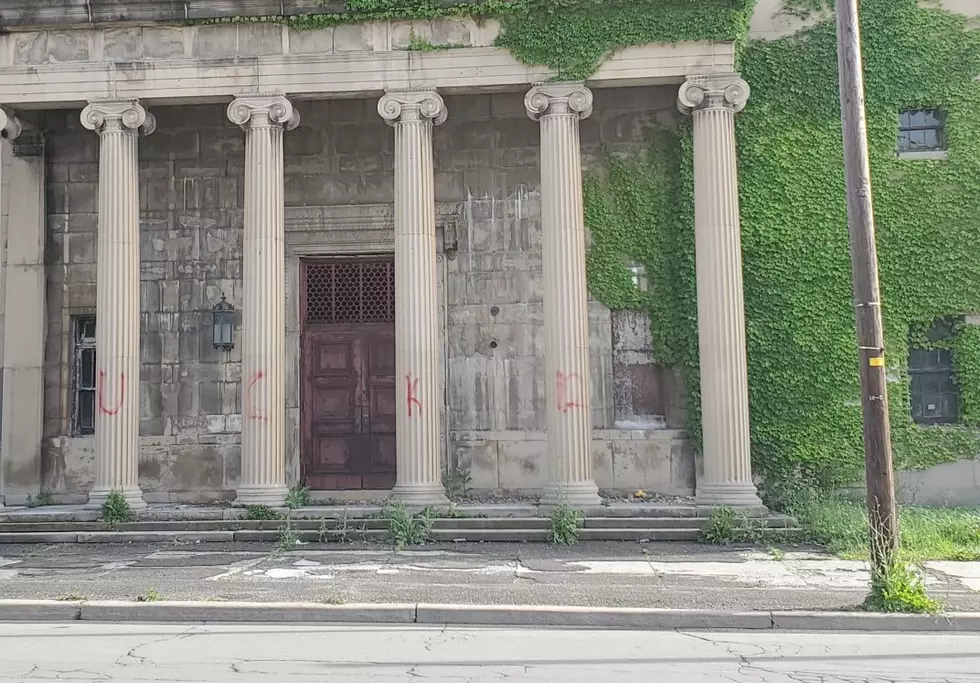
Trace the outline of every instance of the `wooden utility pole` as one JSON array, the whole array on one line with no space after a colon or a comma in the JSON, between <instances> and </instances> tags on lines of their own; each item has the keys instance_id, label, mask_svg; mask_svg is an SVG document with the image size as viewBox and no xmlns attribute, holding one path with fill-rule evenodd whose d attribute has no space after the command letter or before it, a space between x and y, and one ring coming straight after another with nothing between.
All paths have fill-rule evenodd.
<instances>
[{"instance_id":1,"label":"wooden utility pole","mask_svg":"<svg viewBox=\"0 0 980 683\"><path fill-rule=\"evenodd\" d=\"M867 489L867 503L870 523L872 568L879 571L888 565L898 547L899 534L894 493L894 484L879 287L864 95L863 73L857 0L836 0L839 77L849 232L860 368Z\"/></svg>"}]
</instances>

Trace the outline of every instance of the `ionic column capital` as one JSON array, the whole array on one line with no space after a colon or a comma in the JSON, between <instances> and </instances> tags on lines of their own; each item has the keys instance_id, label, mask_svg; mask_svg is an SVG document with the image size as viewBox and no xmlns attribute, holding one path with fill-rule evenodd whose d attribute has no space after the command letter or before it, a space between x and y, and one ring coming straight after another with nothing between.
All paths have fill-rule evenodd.
<instances>
[{"instance_id":1,"label":"ionic column capital","mask_svg":"<svg viewBox=\"0 0 980 683\"><path fill-rule=\"evenodd\" d=\"M378 111L381 116L389 125L394 126L401 123L421 123L430 122L434 125L440 125L446 121L448 113L443 98L434 90L428 89L414 90L389 90L380 99L378 105Z\"/></svg>"},{"instance_id":2,"label":"ionic column capital","mask_svg":"<svg viewBox=\"0 0 980 683\"><path fill-rule=\"evenodd\" d=\"M0 107L0 137L10 140L15 140L22 133L22 126L19 118L7 109Z\"/></svg>"},{"instance_id":3,"label":"ionic column capital","mask_svg":"<svg viewBox=\"0 0 980 683\"><path fill-rule=\"evenodd\" d=\"M547 116L570 116L584 119L592 114L593 96L591 91L581 83L568 83L566 84L550 84L534 86L526 95L524 101L528 116L535 121Z\"/></svg>"},{"instance_id":4,"label":"ionic column capital","mask_svg":"<svg viewBox=\"0 0 980 683\"><path fill-rule=\"evenodd\" d=\"M278 94L269 95L244 95L236 97L229 105L227 109L227 115L230 121L245 130L252 128L276 126L283 126L287 130L293 130L299 125L300 117L290 101L284 95Z\"/></svg>"},{"instance_id":5,"label":"ionic column capital","mask_svg":"<svg viewBox=\"0 0 980 683\"><path fill-rule=\"evenodd\" d=\"M750 95L749 85L736 73L690 76L680 87L678 95L678 108L682 113L687 114L703 110L728 110L734 113L740 112L745 106Z\"/></svg>"},{"instance_id":6,"label":"ionic column capital","mask_svg":"<svg viewBox=\"0 0 980 683\"><path fill-rule=\"evenodd\" d=\"M104 132L123 132L132 131L149 135L156 129L155 117L150 113L136 99L99 99L89 101L88 105L81 111L81 122L84 127L100 134Z\"/></svg>"}]
</instances>

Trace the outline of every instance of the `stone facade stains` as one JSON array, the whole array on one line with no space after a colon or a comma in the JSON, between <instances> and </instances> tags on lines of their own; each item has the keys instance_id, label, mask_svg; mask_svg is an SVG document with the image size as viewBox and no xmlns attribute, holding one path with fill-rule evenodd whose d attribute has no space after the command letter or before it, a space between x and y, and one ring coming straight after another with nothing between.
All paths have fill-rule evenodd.
<instances>
[{"instance_id":1,"label":"stone facade stains","mask_svg":"<svg viewBox=\"0 0 980 683\"><path fill-rule=\"evenodd\" d=\"M538 126L525 115L522 93L445 96L449 117L433 134L441 306L440 317L444 390L444 457L448 465L471 471L473 489L537 491L548 482L544 411L541 249ZM226 119L223 105L153 107L157 131L140 142L141 286L140 484L148 501L201 500L232 497L240 473L242 393L240 343L229 352L213 349L210 312L223 295L241 311L245 134ZM376 99L296 101L302 125L284 136L287 255L287 484L298 483L298 262L304 256L338 253L392 251L393 135L376 111ZM67 500L83 501L93 479L92 437L72 432L72 319L95 312L98 139L81 126L77 109L44 113L47 136L47 338L45 346L43 484ZM594 472L600 488L691 494L694 486L694 459L683 438L682 402L648 352L626 339L624 319L592 301L589 309ZM585 166L596 164L605 149L615 154L639 151L647 124L675 121L674 87L596 89L594 115L580 124ZM618 423L652 416L624 404L624 382L637 381L637 367L657 369L662 412L642 432L616 428ZM147 27L137 41L132 29L120 29L105 42L121 59L147 55ZM172 29L154 28L153 54L163 55L176 44ZM270 35L249 35L249 51L271 50L276 42ZM314 45L289 37L291 48L313 50Z\"/></svg>"}]
</instances>

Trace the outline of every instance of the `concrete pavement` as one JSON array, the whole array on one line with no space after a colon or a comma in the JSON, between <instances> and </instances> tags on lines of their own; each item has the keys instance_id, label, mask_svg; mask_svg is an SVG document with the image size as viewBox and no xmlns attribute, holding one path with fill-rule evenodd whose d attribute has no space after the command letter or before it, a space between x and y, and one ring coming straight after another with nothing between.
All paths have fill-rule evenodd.
<instances>
[{"instance_id":1,"label":"concrete pavement","mask_svg":"<svg viewBox=\"0 0 980 683\"><path fill-rule=\"evenodd\" d=\"M510 680L525 682L601 683L633 679L663 683L715 683L719 681L779 683L814 681L829 683L975 683L980 677L980 636L975 635L665 632L357 626L261 625L125 625L76 623L52 625L0 624L0 683L40 680L107 681L196 681L248 683L279 683L286 680L303 681L413 683L419 679L441 683L486 683Z\"/></svg>"},{"instance_id":2,"label":"concrete pavement","mask_svg":"<svg viewBox=\"0 0 980 683\"><path fill-rule=\"evenodd\" d=\"M371 603L583 606L588 607L698 609L721 611L789 610L848 610L860 604L867 593L868 575L863 563L843 561L814 551L789 550L772 554L751 548L722 548L686 543L586 543L567 548L533 544L442 544L398 553L384 544L318 544L301 547L277 557L268 544L104 545L0 545L0 599L72 599L133 601L151 594L169 600L337 603ZM949 611L980 612L980 572L977 563L936 563L927 569L927 584L933 596L946 602Z\"/></svg>"}]
</instances>

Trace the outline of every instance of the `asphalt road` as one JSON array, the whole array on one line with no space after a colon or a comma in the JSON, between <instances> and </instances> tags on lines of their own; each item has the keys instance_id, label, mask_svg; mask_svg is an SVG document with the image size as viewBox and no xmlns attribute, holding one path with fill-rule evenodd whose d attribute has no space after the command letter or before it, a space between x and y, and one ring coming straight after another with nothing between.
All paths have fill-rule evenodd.
<instances>
[{"instance_id":1,"label":"asphalt road","mask_svg":"<svg viewBox=\"0 0 980 683\"><path fill-rule=\"evenodd\" d=\"M980 635L646 632L574 630L468 629L246 625L127 625L79 624L0 624L0 680L4 683L39 680L276 683L295 680L341 683L432 681L438 683L542 682L592 683L635 679L663 683L737 682L806 683L960 683L980 681Z\"/></svg>"}]
</instances>

